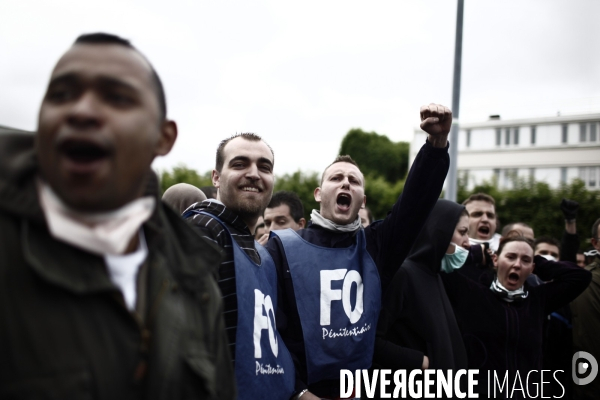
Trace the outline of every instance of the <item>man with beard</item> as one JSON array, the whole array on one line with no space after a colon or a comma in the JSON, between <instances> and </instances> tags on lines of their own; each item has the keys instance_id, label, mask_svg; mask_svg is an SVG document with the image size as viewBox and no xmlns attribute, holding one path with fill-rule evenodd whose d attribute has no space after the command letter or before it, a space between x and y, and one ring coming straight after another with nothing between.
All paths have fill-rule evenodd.
<instances>
[{"instance_id":1,"label":"man with beard","mask_svg":"<svg viewBox=\"0 0 600 400\"><path fill-rule=\"evenodd\" d=\"M166 102L160 78L146 58L127 41L113 35L101 33L81 35L55 66L40 108L37 134L0 134L0 398L111 399L235 399L235 386L223 327L222 304L212 272L220 260L219 251L207 243L197 241L197 234L178 215L159 201L157 176L151 170L152 159L170 152L177 136L177 125L166 117Z\"/></svg>"},{"instance_id":2,"label":"man with beard","mask_svg":"<svg viewBox=\"0 0 600 400\"><path fill-rule=\"evenodd\" d=\"M258 219L262 215L272 196L274 180L273 172L274 156L272 149L259 136L252 133L241 133L224 140L218 145L215 168L212 172L213 185L217 188L217 198L206 200L189 208L183 216L199 229L203 237L217 244L223 250L224 258L219 268L219 285L223 296L225 324L239 389L239 399L257 399L261 398L288 399L293 393L295 374L292 360L276 329L275 316L277 309L277 280L274 264L268 252L260 245L256 246L253 235Z\"/></svg>"},{"instance_id":3,"label":"man with beard","mask_svg":"<svg viewBox=\"0 0 600 400\"><path fill-rule=\"evenodd\" d=\"M280 286L280 305L287 320L280 320L280 331L294 359L298 376L296 383L296 399L340 398L340 369L366 369L370 367L373 354L377 320L381 302L381 294L407 255L439 196L449 167L448 146L447 138L452 120L452 112L442 105L431 104L421 108L421 128L430 135L415 159L406 181L403 192L385 219L363 228L358 213L366 202L363 174L350 156L339 156L324 170L320 186L314 190L315 200L320 203L320 211L313 210L309 227L296 232L292 230L273 231L267 246L276 264Z\"/></svg>"}]
</instances>

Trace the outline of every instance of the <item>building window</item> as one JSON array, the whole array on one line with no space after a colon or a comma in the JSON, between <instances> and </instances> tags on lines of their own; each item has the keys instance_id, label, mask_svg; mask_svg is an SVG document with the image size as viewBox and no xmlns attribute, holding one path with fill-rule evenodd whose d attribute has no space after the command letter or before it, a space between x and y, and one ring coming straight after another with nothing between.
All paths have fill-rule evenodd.
<instances>
[{"instance_id":1,"label":"building window","mask_svg":"<svg viewBox=\"0 0 600 400\"><path fill-rule=\"evenodd\" d=\"M500 146L501 144L501 130L502 129L498 128L496 130L496 146Z\"/></svg>"},{"instance_id":2,"label":"building window","mask_svg":"<svg viewBox=\"0 0 600 400\"><path fill-rule=\"evenodd\" d=\"M598 168L594 167L589 167L588 170L588 187L590 188L594 188L596 187L597 177Z\"/></svg>"},{"instance_id":3,"label":"building window","mask_svg":"<svg viewBox=\"0 0 600 400\"><path fill-rule=\"evenodd\" d=\"M536 144L536 126L531 126L531 143L532 145Z\"/></svg>"},{"instance_id":4,"label":"building window","mask_svg":"<svg viewBox=\"0 0 600 400\"><path fill-rule=\"evenodd\" d=\"M563 124L562 127L562 138L561 142L563 143L567 143L568 141L568 126L567 124Z\"/></svg>"},{"instance_id":5,"label":"building window","mask_svg":"<svg viewBox=\"0 0 600 400\"><path fill-rule=\"evenodd\" d=\"M597 124L598 123L594 122L590 124L589 141L592 142L596 142L597 140Z\"/></svg>"},{"instance_id":6,"label":"building window","mask_svg":"<svg viewBox=\"0 0 600 400\"><path fill-rule=\"evenodd\" d=\"M499 183L500 175L500 169L494 169L493 171L494 179L497 185Z\"/></svg>"},{"instance_id":7,"label":"building window","mask_svg":"<svg viewBox=\"0 0 600 400\"><path fill-rule=\"evenodd\" d=\"M564 184L566 184L567 180L567 168L565 167L561 167L561 175L560 182Z\"/></svg>"},{"instance_id":8,"label":"building window","mask_svg":"<svg viewBox=\"0 0 600 400\"><path fill-rule=\"evenodd\" d=\"M579 167L579 179L581 180L585 183L587 180L587 168L585 167Z\"/></svg>"},{"instance_id":9,"label":"building window","mask_svg":"<svg viewBox=\"0 0 600 400\"><path fill-rule=\"evenodd\" d=\"M587 124L585 123L581 123L580 126L580 134L579 141L582 142L586 142L587 140L587 131L586 133Z\"/></svg>"},{"instance_id":10,"label":"building window","mask_svg":"<svg viewBox=\"0 0 600 400\"><path fill-rule=\"evenodd\" d=\"M466 133L466 146L469 147L470 147L471 143L471 130L467 130Z\"/></svg>"},{"instance_id":11,"label":"building window","mask_svg":"<svg viewBox=\"0 0 600 400\"><path fill-rule=\"evenodd\" d=\"M510 143L510 128L506 128L505 131L505 145L509 145Z\"/></svg>"},{"instance_id":12,"label":"building window","mask_svg":"<svg viewBox=\"0 0 600 400\"><path fill-rule=\"evenodd\" d=\"M531 181L535 180L535 168L530 168L529 171L529 177Z\"/></svg>"},{"instance_id":13,"label":"building window","mask_svg":"<svg viewBox=\"0 0 600 400\"><path fill-rule=\"evenodd\" d=\"M519 143L519 127L515 127L514 130L513 144L518 145Z\"/></svg>"}]
</instances>

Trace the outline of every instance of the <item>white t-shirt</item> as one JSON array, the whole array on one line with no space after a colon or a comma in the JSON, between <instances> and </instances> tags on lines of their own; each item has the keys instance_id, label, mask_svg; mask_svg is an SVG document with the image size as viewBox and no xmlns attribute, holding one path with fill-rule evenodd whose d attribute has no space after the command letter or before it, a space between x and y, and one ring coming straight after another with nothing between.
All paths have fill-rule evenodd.
<instances>
[{"instance_id":1,"label":"white t-shirt","mask_svg":"<svg viewBox=\"0 0 600 400\"><path fill-rule=\"evenodd\" d=\"M139 231L139 245L137 250L132 253L121 255L105 254L104 257L111 280L115 285L119 287L124 297L127 308L131 311L135 310L137 295L137 274L139 269L146 259L148 254L148 250L144 234L142 228Z\"/></svg>"}]
</instances>

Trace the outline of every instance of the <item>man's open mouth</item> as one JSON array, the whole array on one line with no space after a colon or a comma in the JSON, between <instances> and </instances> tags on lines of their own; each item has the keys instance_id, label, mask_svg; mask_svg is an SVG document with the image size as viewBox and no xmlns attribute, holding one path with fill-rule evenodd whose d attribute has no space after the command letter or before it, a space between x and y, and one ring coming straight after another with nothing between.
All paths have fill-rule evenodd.
<instances>
[{"instance_id":1,"label":"man's open mouth","mask_svg":"<svg viewBox=\"0 0 600 400\"><path fill-rule=\"evenodd\" d=\"M110 155L110 151L105 147L93 142L84 140L66 140L59 146L59 150L71 161L80 164L86 164L101 160L108 157Z\"/></svg>"},{"instance_id":2,"label":"man's open mouth","mask_svg":"<svg viewBox=\"0 0 600 400\"><path fill-rule=\"evenodd\" d=\"M478 233L485 236L489 235L490 231L490 227L488 226L480 226L478 229Z\"/></svg>"},{"instance_id":3,"label":"man's open mouth","mask_svg":"<svg viewBox=\"0 0 600 400\"><path fill-rule=\"evenodd\" d=\"M336 202L339 208L343 210L347 210L349 209L351 204L351 200L352 200L350 195L345 193L340 193L337 197Z\"/></svg>"}]
</instances>

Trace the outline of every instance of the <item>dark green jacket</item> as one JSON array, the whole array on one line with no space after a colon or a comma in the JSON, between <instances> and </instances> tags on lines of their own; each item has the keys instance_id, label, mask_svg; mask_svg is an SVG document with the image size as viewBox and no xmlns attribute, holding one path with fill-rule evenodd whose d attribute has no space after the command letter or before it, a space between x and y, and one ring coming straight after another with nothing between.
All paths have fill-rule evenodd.
<instances>
[{"instance_id":1,"label":"dark green jacket","mask_svg":"<svg viewBox=\"0 0 600 400\"><path fill-rule=\"evenodd\" d=\"M150 254L144 266L147 272L138 292L145 303L145 311L138 314L127 311L120 290L110 280L103 258L78 249L50 236L36 195L35 182L37 168L33 150L33 136L24 134L0 135L0 399L43 399L234 399L236 391L223 323L221 297L212 274L220 261L220 252L204 241L183 221L158 200L155 212L143 227ZM157 178L152 173L147 194L158 194Z\"/></svg>"},{"instance_id":2,"label":"dark green jacket","mask_svg":"<svg viewBox=\"0 0 600 400\"><path fill-rule=\"evenodd\" d=\"M585 291L571 303L573 342L573 348L574 352L585 351L589 353L600 363L600 258L598 255L591 264L584 268L592 273L592 281ZM576 400L597 400L600 393L600 375L589 384L585 385L573 385Z\"/></svg>"}]
</instances>

